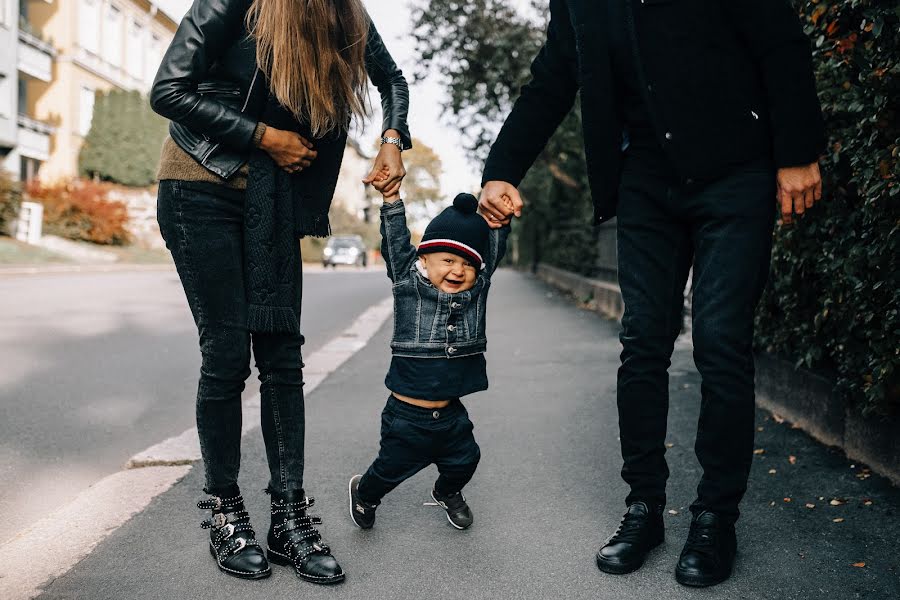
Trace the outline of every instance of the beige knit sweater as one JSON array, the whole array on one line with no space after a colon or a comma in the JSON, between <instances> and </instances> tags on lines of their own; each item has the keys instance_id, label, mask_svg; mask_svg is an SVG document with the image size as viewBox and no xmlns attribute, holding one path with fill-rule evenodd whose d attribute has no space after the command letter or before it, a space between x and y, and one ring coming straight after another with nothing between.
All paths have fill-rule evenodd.
<instances>
[{"instance_id":1,"label":"beige knit sweater","mask_svg":"<svg viewBox=\"0 0 900 600\"><path fill-rule=\"evenodd\" d=\"M249 163L245 163L231 178L225 179L210 171L204 167L177 145L171 137L167 136L163 144L157 174L157 180L197 181L221 184L232 189L246 189ZM266 124L259 122L256 127L252 140L254 146L258 147L266 128Z\"/></svg>"}]
</instances>

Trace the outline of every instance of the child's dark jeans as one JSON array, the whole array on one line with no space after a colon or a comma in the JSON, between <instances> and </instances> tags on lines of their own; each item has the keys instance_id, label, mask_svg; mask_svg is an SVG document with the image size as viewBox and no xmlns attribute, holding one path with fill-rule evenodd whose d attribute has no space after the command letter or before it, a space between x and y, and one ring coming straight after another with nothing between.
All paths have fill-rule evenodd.
<instances>
[{"instance_id":1,"label":"child's dark jeans","mask_svg":"<svg viewBox=\"0 0 900 600\"><path fill-rule=\"evenodd\" d=\"M457 400L444 408L435 410L422 408L402 402L391 395L382 413L381 438L379 455L361 479L358 489L360 499L370 504L378 504L384 496L402 482L433 463L437 466L439 473L435 488L439 495L452 495L461 490L472 478L480 458L480 449L473 436L473 425L464 406Z\"/></svg>"}]
</instances>

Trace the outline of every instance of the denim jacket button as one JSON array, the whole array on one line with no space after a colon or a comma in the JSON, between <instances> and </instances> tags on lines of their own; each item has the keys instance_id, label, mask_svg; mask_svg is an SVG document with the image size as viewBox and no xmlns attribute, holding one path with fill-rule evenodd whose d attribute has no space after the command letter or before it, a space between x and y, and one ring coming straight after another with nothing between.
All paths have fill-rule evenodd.
<instances>
[{"instance_id":1,"label":"denim jacket button","mask_svg":"<svg viewBox=\"0 0 900 600\"><path fill-rule=\"evenodd\" d=\"M456 302L452 302L450 306L455 309L456 308L460 308L461 305L460 304Z\"/></svg>"},{"instance_id":2,"label":"denim jacket button","mask_svg":"<svg viewBox=\"0 0 900 600\"><path fill-rule=\"evenodd\" d=\"M458 350L454 347L450 347L447 349L448 353L452 354L456 352Z\"/></svg>"},{"instance_id":3,"label":"denim jacket button","mask_svg":"<svg viewBox=\"0 0 900 600\"><path fill-rule=\"evenodd\" d=\"M450 324L452 325L448 325L447 329L452 332L455 331L456 327L457 326Z\"/></svg>"}]
</instances>

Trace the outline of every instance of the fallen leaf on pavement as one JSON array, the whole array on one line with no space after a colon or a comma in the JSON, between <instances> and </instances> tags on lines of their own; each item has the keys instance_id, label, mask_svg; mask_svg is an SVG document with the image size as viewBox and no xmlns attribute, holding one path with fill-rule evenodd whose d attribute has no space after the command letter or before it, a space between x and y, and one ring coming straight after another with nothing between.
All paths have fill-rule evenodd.
<instances>
[{"instance_id":1,"label":"fallen leaf on pavement","mask_svg":"<svg viewBox=\"0 0 900 600\"><path fill-rule=\"evenodd\" d=\"M815 504L810 503L806 503L805 506L808 509L813 509L815 508Z\"/></svg>"},{"instance_id":2,"label":"fallen leaf on pavement","mask_svg":"<svg viewBox=\"0 0 900 600\"><path fill-rule=\"evenodd\" d=\"M759 432L763 432L764 430L764 428L762 427L758 427L757 430Z\"/></svg>"},{"instance_id":3,"label":"fallen leaf on pavement","mask_svg":"<svg viewBox=\"0 0 900 600\"><path fill-rule=\"evenodd\" d=\"M784 499L783 497L783 501L787 503L792 502L792 498L789 497L785 497Z\"/></svg>"},{"instance_id":4,"label":"fallen leaf on pavement","mask_svg":"<svg viewBox=\"0 0 900 600\"><path fill-rule=\"evenodd\" d=\"M830 500L829 504L832 506L838 506L842 505L846 503L846 500L841 498L834 498Z\"/></svg>"},{"instance_id":5,"label":"fallen leaf on pavement","mask_svg":"<svg viewBox=\"0 0 900 600\"><path fill-rule=\"evenodd\" d=\"M759 448L760 449L755 449L753 450L753 454L757 455L761 455L765 453L765 449Z\"/></svg>"},{"instance_id":6,"label":"fallen leaf on pavement","mask_svg":"<svg viewBox=\"0 0 900 600\"><path fill-rule=\"evenodd\" d=\"M788 459L789 463L792 465L796 464L797 460L796 456L792 455L790 455Z\"/></svg>"},{"instance_id":7,"label":"fallen leaf on pavement","mask_svg":"<svg viewBox=\"0 0 900 600\"><path fill-rule=\"evenodd\" d=\"M770 504L770 506L775 506L776 502L775 504L775 501L771 501Z\"/></svg>"},{"instance_id":8,"label":"fallen leaf on pavement","mask_svg":"<svg viewBox=\"0 0 900 600\"><path fill-rule=\"evenodd\" d=\"M773 418L776 422L780 424L784 422L785 419L778 414L777 413L773 413Z\"/></svg>"},{"instance_id":9,"label":"fallen leaf on pavement","mask_svg":"<svg viewBox=\"0 0 900 600\"><path fill-rule=\"evenodd\" d=\"M678 515L679 513L679 511L678 510L670 509L668 512L668 514L673 515Z\"/></svg>"},{"instance_id":10,"label":"fallen leaf on pavement","mask_svg":"<svg viewBox=\"0 0 900 600\"><path fill-rule=\"evenodd\" d=\"M864 506L871 506L873 503L874 502L870 499L865 499L863 502Z\"/></svg>"},{"instance_id":11,"label":"fallen leaf on pavement","mask_svg":"<svg viewBox=\"0 0 900 600\"><path fill-rule=\"evenodd\" d=\"M843 518L836 518L832 520L835 523L840 523L844 522L845 519Z\"/></svg>"},{"instance_id":12,"label":"fallen leaf on pavement","mask_svg":"<svg viewBox=\"0 0 900 600\"><path fill-rule=\"evenodd\" d=\"M777 473L776 469L770 469L768 472L768 473L773 475Z\"/></svg>"},{"instance_id":13,"label":"fallen leaf on pavement","mask_svg":"<svg viewBox=\"0 0 900 600\"><path fill-rule=\"evenodd\" d=\"M674 447L674 443L667 443L665 444L667 448L671 448Z\"/></svg>"},{"instance_id":14,"label":"fallen leaf on pavement","mask_svg":"<svg viewBox=\"0 0 900 600\"><path fill-rule=\"evenodd\" d=\"M856 562L855 564L854 562L851 566L858 568L863 568L867 565L866 564L865 562Z\"/></svg>"}]
</instances>

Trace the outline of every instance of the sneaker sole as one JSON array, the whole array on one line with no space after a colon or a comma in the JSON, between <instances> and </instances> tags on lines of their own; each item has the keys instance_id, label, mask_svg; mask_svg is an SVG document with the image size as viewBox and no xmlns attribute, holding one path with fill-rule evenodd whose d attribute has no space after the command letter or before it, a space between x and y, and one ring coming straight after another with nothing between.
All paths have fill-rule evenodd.
<instances>
[{"instance_id":1,"label":"sneaker sole","mask_svg":"<svg viewBox=\"0 0 900 600\"><path fill-rule=\"evenodd\" d=\"M357 477L361 478L360 474L352 477L348 485L349 506L351 519L356 526L361 529L366 530L371 529L374 524L367 527L364 526L358 522L357 522L354 511L354 507L353 492L352 493L353 485L353 481L357 479Z\"/></svg>"},{"instance_id":2,"label":"sneaker sole","mask_svg":"<svg viewBox=\"0 0 900 600\"><path fill-rule=\"evenodd\" d=\"M456 524L450 517L449 513L444 509L448 521L455 529L460 530L465 530L472 525L463 527ZM437 499L434 494L434 490L432 490L431 495L432 499L443 509L443 504L439 501Z\"/></svg>"}]
</instances>

